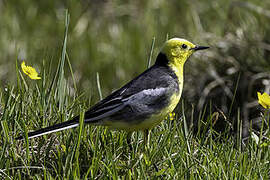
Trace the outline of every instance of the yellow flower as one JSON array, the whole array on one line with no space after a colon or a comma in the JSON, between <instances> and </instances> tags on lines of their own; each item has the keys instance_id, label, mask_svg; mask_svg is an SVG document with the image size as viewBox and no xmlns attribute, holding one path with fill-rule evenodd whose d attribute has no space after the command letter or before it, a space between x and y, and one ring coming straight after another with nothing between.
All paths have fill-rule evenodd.
<instances>
[{"instance_id":1,"label":"yellow flower","mask_svg":"<svg viewBox=\"0 0 270 180\"><path fill-rule=\"evenodd\" d=\"M168 119L170 120L174 120L175 118L175 114L176 113L173 112L169 113Z\"/></svg>"},{"instance_id":2,"label":"yellow flower","mask_svg":"<svg viewBox=\"0 0 270 180\"><path fill-rule=\"evenodd\" d=\"M36 79L34 80L38 79L42 79L39 77L38 78L38 73L37 72L34 68L30 66L26 66L24 60L21 65L22 71L32 79Z\"/></svg>"},{"instance_id":3,"label":"yellow flower","mask_svg":"<svg viewBox=\"0 0 270 180\"><path fill-rule=\"evenodd\" d=\"M262 105L265 109L270 109L270 96L266 93L261 94L260 92L257 92L258 98L258 103Z\"/></svg>"}]
</instances>

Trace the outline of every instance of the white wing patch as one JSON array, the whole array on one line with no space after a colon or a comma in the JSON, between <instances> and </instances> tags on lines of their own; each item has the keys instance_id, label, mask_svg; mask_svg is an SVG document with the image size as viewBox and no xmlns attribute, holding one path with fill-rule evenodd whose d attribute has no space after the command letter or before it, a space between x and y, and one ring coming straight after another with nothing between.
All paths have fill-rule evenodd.
<instances>
[{"instance_id":1,"label":"white wing patch","mask_svg":"<svg viewBox=\"0 0 270 180\"><path fill-rule=\"evenodd\" d=\"M145 97L146 96L159 96L166 93L167 88L156 88L154 89L147 89L139 92L125 99L122 100L124 101L129 100L133 100L135 98L139 100Z\"/></svg>"},{"instance_id":2,"label":"white wing patch","mask_svg":"<svg viewBox=\"0 0 270 180\"><path fill-rule=\"evenodd\" d=\"M154 89L149 89L141 91L142 94L156 96L162 94L166 91L166 88L158 88Z\"/></svg>"}]
</instances>

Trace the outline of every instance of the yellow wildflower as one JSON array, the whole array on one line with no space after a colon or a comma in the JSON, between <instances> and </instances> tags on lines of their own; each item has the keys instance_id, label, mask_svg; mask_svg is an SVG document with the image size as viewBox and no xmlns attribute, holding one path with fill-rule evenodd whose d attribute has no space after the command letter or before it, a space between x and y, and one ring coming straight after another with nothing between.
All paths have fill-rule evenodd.
<instances>
[{"instance_id":1,"label":"yellow wildflower","mask_svg":"<svg viewBox=\"0 0 270 180\"><path fill-rule=\"evenodd\" d=\"M261 94L260 92L257 92L258 98L258 103L262 105L265 109L270 109L270 96L266 93Z\"/></svg>"},{"instance_id":2,"label":"yellow wildflower","mask_svg":"<svg viewBox=\"0 0 270 180\"><path fill-rule=\"evenodd\" d=\"M170 120L174 120L175 118L175 114L176 113L172 112L170 113L169 114L168 120L169 119Z\"/></svg>"},{"instance_id":3,"label":"yellow wildflower","mask_svg":"<svg viewBox=\"0 0 270 180\"><path fill-rule=\"evenodd\" d=\"M30 66L26 66L24 60L21 65L22 71L32 79L36 79L34 80L38 79L42 79L39 77L38 78L38 73L37 72L34 68Z\"/></svg>"}]
</instances>

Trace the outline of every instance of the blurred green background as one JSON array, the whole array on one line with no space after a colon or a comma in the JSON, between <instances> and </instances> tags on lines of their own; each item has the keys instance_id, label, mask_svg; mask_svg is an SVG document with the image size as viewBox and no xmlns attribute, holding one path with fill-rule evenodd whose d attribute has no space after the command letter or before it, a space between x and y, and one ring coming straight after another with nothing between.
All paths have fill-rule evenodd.
<instances>
[{"instance_id":1,"label":"blurred green background","mask_svg":"<svg viewBox=\"0 0 270 180\"><path fill-rule=\"evenodd\" d=\"M187 104L187 111L192 104L197 113L211 101L214 106L214 111L221 110L232 122L237 113L237 108L241 108L241 116L244 120L244 126L249 126L249 121L258 117L257 91L270 93L270 1L255 0L239 1L183 0L153 0L145 1L141 0L133 1L122 0L52 1L42 1L26 0L22 1L8 0L0 0L0 77L2 89L8 84L16 84L15 61L25 60L27 65L31 65L41 71L43 61L48 65L50 61L55 65L51 68L55 71L59 59L61 55L65 26L65 10L68 9L70 16L70 23L68 35L67 52L72 66L79 92L85 92L85 97L92 97L95 101L99 99L96 83L96 72L100 75L101 87L104 97L146 69L151 47L152 39L156 38L153 57L154 60L166 38L179 37L187 39L197 44L211 46L209 50L194 55L186 65L183 98ZM65 75L72 89L73 85L70 72L67 67ZM234 107L230 109L232 102Z\"/></svg>"}]
</instances>

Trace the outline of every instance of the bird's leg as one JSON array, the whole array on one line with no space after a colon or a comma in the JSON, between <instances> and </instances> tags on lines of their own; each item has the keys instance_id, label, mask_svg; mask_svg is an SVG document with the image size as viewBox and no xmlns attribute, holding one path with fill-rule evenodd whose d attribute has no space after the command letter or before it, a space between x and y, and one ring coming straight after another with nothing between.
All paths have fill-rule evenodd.
<instances>
[{"instance_id":1,"label":"bird's leg","mask_svg":"<svg viewBox=\"0 0 270 180\"><path fill-rule=\"evenodd\" d=\"M148 147L149 143L149 130L147 129L145 130L144 131L144 146L147 147Z\"/></svg>"},{"instance_id":2,"label":"bird's leg","mask_svg":"<svg viewBox=\"0 0 270 180\"><path fill-rule=\"evenodd\" d=\"M133 149L131 143L132 132L128 132L127 137L127 143L129 147L129 148L132 152L132 150Z\"/></svg>"}]
</instances>

